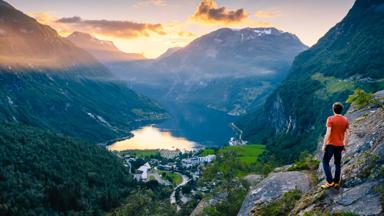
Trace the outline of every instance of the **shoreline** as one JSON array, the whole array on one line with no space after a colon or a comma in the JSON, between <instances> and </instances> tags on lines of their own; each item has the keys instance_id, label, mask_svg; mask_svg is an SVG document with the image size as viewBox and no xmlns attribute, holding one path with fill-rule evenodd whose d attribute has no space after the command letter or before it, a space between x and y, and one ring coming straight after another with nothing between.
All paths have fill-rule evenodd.
<instances>
[{"instance_id":1,"label":"shoreline","mask_svg":"<svg viewBox=\"0 0 384 216\"><path fill-rule=\"evenodd\" d=\"M155 125L164 121L168 120L171 117L167 117L165 118L161 118L152 120L148 120L140 121L141 122L145 122L147 123L133 125L132 127L133 128L128 131L126 136L120 136L113 139L108 140L104 142L96 143L96 145L105 147L106 148L114 143L128 139L129 139L135 136L134 135L132 132L141 128L146 127L151 125Z\"/></svg>"}]
</instances>

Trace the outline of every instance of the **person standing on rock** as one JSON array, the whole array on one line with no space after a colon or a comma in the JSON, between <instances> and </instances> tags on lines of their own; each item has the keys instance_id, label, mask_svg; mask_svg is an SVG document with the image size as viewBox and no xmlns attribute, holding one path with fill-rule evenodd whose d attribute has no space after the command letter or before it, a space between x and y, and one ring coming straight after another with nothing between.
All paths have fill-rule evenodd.
<instances>
[{"instance_id":1,"label":"person standing on rock","mask_svg":"<svg viewBox=\"0 0 384 216\"><path fill-rule=\"evenodd\" d=\"M341 115L343 109L343 105L339 102L337 102L332 105L334 115L327 118L326 128L327 128L323 143L322 150L324 154L322 162L324 171L326 176L326 182L320 187L323 189L327 189L331 187L335 187L338 188L339 186L341 170L341 164L342 152L346 151L346 147L348 143L348 133L349 124L348 120L345 116ZM333 178L331 170L329 163L332 157L334 157L335 171Z\"/></svg>"}]
</instances>

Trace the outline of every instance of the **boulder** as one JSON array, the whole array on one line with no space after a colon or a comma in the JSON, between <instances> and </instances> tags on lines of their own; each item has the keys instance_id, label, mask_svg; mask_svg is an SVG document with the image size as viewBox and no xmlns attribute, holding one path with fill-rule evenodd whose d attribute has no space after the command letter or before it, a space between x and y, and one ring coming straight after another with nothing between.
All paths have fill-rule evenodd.
<instances>
[{"instance_id":1,"label":"boulder","mask_svg":"<svg viewBox=\"0 0 384 216\"><path fill-rule=\"evenodd\" d=\"M311 179L310 174L305 172L294 171L290 172L277 172L271 174L254 187L254 189L250 190L246 197L238 214L239 216L243 216L251 214L251 210L260 205L267 203L280 197L286 192L294 189L298 189L304 193L309 191L311 187Z\"/></svg>"}]
</instances>

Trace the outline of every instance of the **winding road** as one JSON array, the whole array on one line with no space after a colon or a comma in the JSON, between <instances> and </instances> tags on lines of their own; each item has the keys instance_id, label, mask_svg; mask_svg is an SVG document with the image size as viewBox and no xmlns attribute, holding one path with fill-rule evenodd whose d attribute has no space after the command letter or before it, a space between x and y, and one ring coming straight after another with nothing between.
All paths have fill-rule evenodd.
<instances>
[{"instance_id":1,"label":"winding road","mask_svg":"<svg viewBox=\"0 0 384 216\"><path fill-rule=\"evenodd\" d=\"M174 172L182 177L182 182L176 186L171 194L170 199L170 203L172 204L176 204L177 208L178 211L180 208L176 203L176 193L177 189L187 184L191 179L190 179L186 176L180 173L176 172Z\"/></svg>"}]
</instances>

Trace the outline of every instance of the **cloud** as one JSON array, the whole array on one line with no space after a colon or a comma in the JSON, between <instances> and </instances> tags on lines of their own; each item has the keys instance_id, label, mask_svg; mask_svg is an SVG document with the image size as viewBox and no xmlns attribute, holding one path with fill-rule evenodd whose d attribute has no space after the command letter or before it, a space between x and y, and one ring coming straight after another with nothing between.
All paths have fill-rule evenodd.
<instances>
[{"instance_id":1,"label":"cloud","mask_svg":"<svg viewBox=\"0 0 384 216\"><path fill-rule=\"evenodd\" d=\"M261 18L268 18L278 16L280 13L280 11L266 11L258 10L260 11L256 11L255 16Z\"/></svg>"},{"instance_id":2,"label":"cloud","mask_svg":"<svg viewBox=\"0 0 384 216\"><path fill-rule=\"evenodd\" d=\"M40 12L36 13L33 13L27 14L35 18L38 22L43 24L48 25L53 28L62 36L66 36L70 34L74 31L70 26L64 23L60 23L56 22L57 19L58 18L51 15L47 12Z\"/></svg>"},{"instance_id":3,"label":"cloud","mask_svg":"<svg viewBox=\"0 0 384 216\"><path fill-rule=\"evenodd\" d=\"M151 7L155 6L159 7L163 7L167 5L165 0L140 0L138 1L137 1L131 6L134 7L138 8L143 7Z\"/></svg>"},{"instance_id":4,"label":"cloud","mask_svg":"<svg viewBox=\"0 0 384 216\"><path fill-rule=\"evenodd\" d=\"M192 32L184 31L180 31L179 33L178 31L178 36L183 37L194 37L195 36Z\"/></svg>"},{"instance_id":5,"label":"cloud","mask_svg":"<svg viewBox=\"0 0 384 216\"><path fill-rule=\"evenodd\" d=\"M236 24L242 23L243 21L247 20L248 14L244 9L230 10L229 10L225 7L218 7L215 1L216 0L204 0L200 2L200 3L191 19L197 22L207 24L223 24L227 25Z\"/></svg>"},{"instance_id":6,"label":"cloud","mask_svg":"<svg viewBox=\"0 0 384 216\"><path fill-rule=\"evenodd\" d=\"M152 3L159 6L165 6L166 5L164 0L151 0Z\"/></svg>"},{"instance_id":7,"label":"cloud","mask_svg":"<svg viewBox=\"0 0 384 216\"><path fill-rule=\"evenodd\" d=\"M67 17L61 18L56 20L56 23L64 24L68 25L75 30L83 31L95 34L99 34L103 35L116 37L121 38L130 38L147 37L152 34L163 35L167 34L164 30L162 24L140 23L128 21L102 20L91 20L83 19L77 16Z\"/></svg>"},{"instance_id":8,"label":"cloud","mask_svg":"<svg viewBox=\"0 0 384 216\"><path fill-rule=\"evenodd\" d=\"M57 20L57 22L62 23L72 23L81 22L81 18L78 16L74 16L72 17L65 17Z\"/></svg>"}]
</instances>

